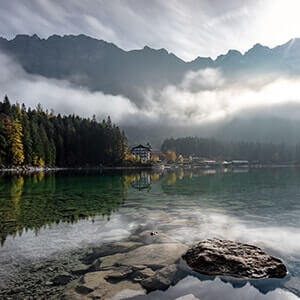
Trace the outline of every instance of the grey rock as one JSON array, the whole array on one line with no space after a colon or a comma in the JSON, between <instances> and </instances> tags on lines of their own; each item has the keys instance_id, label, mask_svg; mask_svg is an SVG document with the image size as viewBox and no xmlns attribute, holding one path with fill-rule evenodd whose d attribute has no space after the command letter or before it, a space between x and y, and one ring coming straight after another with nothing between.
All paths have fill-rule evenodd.
<instances>
[{"instance_id":1,"label":"grey rock","mask_svg":"<svg viewBox=\"0 0 300 300\"><path fill-rule=\"evenodd\" d=\"M242 278L253 278L257 279L262 278L281 278L285 277L287 273L287 269L280 259L271 256L266 253L259 247L227 240L222 240L215 238L202 241L190 248L183 256L189 266L194 270L207 275L224 275Z\"/></svg>"},{"instance_id":2,"label":"grey rock","mask_svg":"<svg viewBox=\"0 0 300 300\"><path fill-rule=\"evenodd\" d=\"M141 285L149 292L159 289L160 290L166 290L170 285L174 285L175 284L181 279L182 279L181 274L182 274L175 264L174 264L167 266L157 271L156 272L153 276L149 277L146 279L141 281Z\"/></svg>"},{"instance_id":3,"label":"grey rock","mask_svg":"<svg viewBox=\"0 0 300 300\"><path fill-rule=\"evenodd\" d=\"M187 246L179 243L167 243L165 244L155 244L143 246L129 252L125 253L117 254L110 256L105 257L101 259L100 268L105 268L113 266L125 266L140 265L144 265L154 270L156 270L175 263L187 249Z\"/></svg>"},{"instance_id":4,"label":"grey rock","mask_svg":"<svg viewBox=\"0 0 300 300\"><path fill-rule=\"evenodd\" d=\"M155 273L152 269L148 268L143 268L145 269L139 269L135 271L137 272L134 272L132 280L135 282L141 282L141 281L146 279L155 275Z\"/></svg>"},{"instance_id":5,"label":"grey rock","mask_svg":"<svg viewBox=\"0 0 300 300\"><path fill-rule=\"evenodd\" d=\"M89 271L89 267L84 264L78 264L80 265L76 265L71 271L72 274L77 275L82 275L88 272Z\"/></svg>"},{"instance_id":6,"label":"grey rock","mask_svg":"<svg viewBox=\"0 0 300 300\"><path fill-rule=\"evenodd\" d=\"M165 243L181 243L177 240L172 238L165 234L161 232L147 230L140 233L139 237L139 241L140 241L144 244Z\"/></svg>"},{"instance_id":7,"label":"grey rock","mask_svg":"<svg viewBox=\"0 0 300 300\"><path fill-rule=\"evenodd\" d=\"M72 280L72 276L70 274L66 273L62 274L60 274L54 277L53 280L52 279L54 285L65 285L71 281Z\"/></svg>"},{"instance_id":8,"label":"grey rock","mask_svg":"<svg viewBox=\"0 0 300 300\"><path fill-rule=\"evenodd\" d=\"M122 280L119 282L111 283L106 279L117 271L115 270L110 270L106 271L92 272L84 275L82 279L80 284L71 282L67 287L64 293L64 299L116 299L126 299L134 296L141 295L145 294L145 291L140 284L136 283L126 280Z\"/></svg>"},{"instance_id":9,"label":"grey rock","mask_svg":"<svg viewBox=\"0 0 300 300\"><path fill-rule=\"evenodd\" d=\"M102 246L91 249L90 250L85 256L81 259L84 264L91 264L96 260L101 257L102 257L119 253L127 252L136 248L143 245L141 243L131 242L119 241L121 242L117 242L110 244L103 244Z\"/></svg>"},{"instance_id":10,"label":"grey rock","mask_svg":"<svg viewBox=\"0 0 300 300\"><path fill-rule=\"evenodd\" d=\"M121 280L124 279L128 278L133 272L132 268L127 266L123 267L119 267L109 270L111 271L106 277L105 275L105 280L109 281L110 282L116 282Z\"/></svg>"},{"instance_id":11,"label":"grey rock","mask_svg":"<svg viewBox=\"0 0 300 300\"><path fill-rule=\"evenodd\" d=\"M92 292L94 290L92 289L91 289L83 285L78 285L75 287L75 291L80 294L85 295L86 295Z\"/></svg>"}]
</instances>

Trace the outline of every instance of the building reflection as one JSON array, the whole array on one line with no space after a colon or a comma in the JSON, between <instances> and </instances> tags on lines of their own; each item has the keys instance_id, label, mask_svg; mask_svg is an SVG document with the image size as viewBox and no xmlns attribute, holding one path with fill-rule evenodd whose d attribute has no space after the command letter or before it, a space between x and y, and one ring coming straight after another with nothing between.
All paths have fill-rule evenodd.
<instances>
[{"instance_id":1,"label":"building reflection","mask_svg":"<svg viewBox=\"0 0 300 300\"><path fill-rule=\"evenodd\" d=\"M147 172L141 172L137 177L136 175L136 180L132 182L131 183L131 187L133 187L135 189L140 190L149 189L151 186L151 182L152 182L150 174Z\"/></svg>"}]
</instances>

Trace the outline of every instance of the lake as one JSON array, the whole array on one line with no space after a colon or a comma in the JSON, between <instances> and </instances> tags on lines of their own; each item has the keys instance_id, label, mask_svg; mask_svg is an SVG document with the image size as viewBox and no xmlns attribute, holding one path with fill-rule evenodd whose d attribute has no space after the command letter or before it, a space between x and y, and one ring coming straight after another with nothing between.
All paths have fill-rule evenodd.
<instances>
[{"instance_id":1,"label":"lake","mask_svg":"<svg viewBox=\"0 0 300 300\"><path fill-rule=\"evenodd\" d=\"M60 259L76 252L81 253L99 245L127 239L141 229L161 232L188 245L206 238L216 237L254 244L262 248L270 254L282 259L287 266L289 273L287 277L281 280L241 281L217 277L199 276L192 272L164 291L155 291L147 294L133 297L132 299L255 299L299 299L300 290L300 168L265 168L228 172L209 170L179 170L158 173L143 171L99 173L82 171L74 172L38 173L28 175L1 175L0 180L0 290L6 291L6 285L18 284L18 279L24 268L38 263L42 264L50 258ZM43 276L43 268L40 269L39 276Z\"/></svg>"}]
</instances>

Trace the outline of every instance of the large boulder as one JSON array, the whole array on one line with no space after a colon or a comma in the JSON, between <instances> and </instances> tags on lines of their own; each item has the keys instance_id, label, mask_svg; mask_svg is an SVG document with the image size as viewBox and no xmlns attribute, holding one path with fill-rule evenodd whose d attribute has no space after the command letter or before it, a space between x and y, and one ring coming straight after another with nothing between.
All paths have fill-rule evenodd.
<instances>
[{"instance_id":1,"label":"large boulder","mask_svg":"<svg viewBox=\"0 0 300 300\"><path fill-rule=\"evenodd\" d=\"M190 248L183 256L189 266L194 270L207 275L223 275L244 278L252 278L256 279L265 278L283 278L287 273L287 269L280 259L271 256L264 252L263 250L256 246L225 240L215 238L202 241Z\"/></svg>"}]
</instances>

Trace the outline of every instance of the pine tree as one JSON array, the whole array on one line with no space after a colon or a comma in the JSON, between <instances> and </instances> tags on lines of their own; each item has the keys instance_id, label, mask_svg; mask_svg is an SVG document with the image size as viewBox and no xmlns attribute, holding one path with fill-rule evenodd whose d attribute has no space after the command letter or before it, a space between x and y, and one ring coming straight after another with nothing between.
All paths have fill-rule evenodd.
<instances>
[{"instance_id":1,"label":"pine tree","mask_svg":"<svg viewBox=\"0 0 300 300\"><path fill-rule=\"evenodd\" d=\"M45 164L47 165L51 165L51 146L45 129L43 125L40 125L39 129L40 139L41 137L41 142L43 146L43 154L45 155L41 155L40 158L42 158Z\"/></svg>"},{"instance_id":2,"label":"pine tree","mask_svg":"<svg viewBox=\"0 0 300 300\"><path fill-rule=\"evenodd\" d=\"M14 122L13 120L13 132L11 140L12 156L12 161L13 165L17 165L18 166L23 164L24 160L24 150L22 140L23 133L22 132L22 126L19 120L17 118Z\"/></svg>"},{"instance_id":3,"label":"pine tree","mask_svg":"<svg viewBox=\"0 0 300 300\"><path fill-rule=\"evenodd\" d=\"M31 136L30 128L30 124L28 118L28 114L27 116L25 107L22 107L22 112L23 110L22 117L23 137L22 139L24 148L24 153L25 159L24 161L26 165L28 165L32 164L32 154L33 156L32 149L32 144L33 142Z\"/></svg>"},{"instance_id":4,"label":"pine tree","mask_svg":"<svg viewBox=\"0 0 300 300\"><path fill-rule=\"evenodd\" d=\"M40 159L44 160L44 149L39 131L39 128L37 122L33 118L31 125L31 135L33 143L32 152L32 161L33 165L38 166L39 164Z\"/></svg>"},{"instance_id":5,"label":"pine tree","mask_svg":"<svg viewBox=\"0 0 300 300\"><path fill-rule=\"evenodd\" d=\"M0 134L0 164L5 164L6 162L6 157L7 147L7 143L6 139L4 135Z\"/></svg>"},{"instance_id":6,"label":"pine tree","mask_svg":"<svg viewBox=\"0 0 300 300\"><path fill-rule=\"evenodd\" d=\"M8 118L6 118L4 124L4 131L6 136L7 144L7 149L9 161L12 165L18 166L23 164L24 160L24 153L22 139L23 134L22 133L22 126L19 120L17 119L14 121Z\"/></svg>"}]
</instances>

